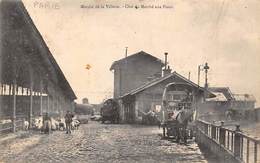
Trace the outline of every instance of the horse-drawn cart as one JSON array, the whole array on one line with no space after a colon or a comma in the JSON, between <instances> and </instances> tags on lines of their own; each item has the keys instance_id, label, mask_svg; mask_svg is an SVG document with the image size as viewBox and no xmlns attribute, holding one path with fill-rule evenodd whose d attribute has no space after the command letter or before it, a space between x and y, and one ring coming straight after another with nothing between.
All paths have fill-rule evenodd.
<instances>
[{"instance_id":1,"label":"horse-drawn cart","mask_svg":"<svg viewBox=\"0 0 260 163\"><path fill-rule=\"evenodd\" d=\"M188 138L191 138L193 135L193 131L188 126L188 122L192 120L193 118L194 113L195 109L194 91L192 88L192 86L186 83L171 83L166 86L163 94L162 119L163 136L166 138L174 138L178 142L183 141L181 142L186 143Z\"/></svg>"}]
</instances>

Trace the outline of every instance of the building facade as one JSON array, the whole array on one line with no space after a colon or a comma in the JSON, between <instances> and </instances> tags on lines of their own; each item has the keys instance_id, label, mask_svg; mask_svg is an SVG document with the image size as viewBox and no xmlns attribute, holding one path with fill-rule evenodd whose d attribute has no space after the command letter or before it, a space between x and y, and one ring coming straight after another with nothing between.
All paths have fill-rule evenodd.
<instances>
[{"instance_id":1,"label":"building facade","mask_svg":"<svg viewBox=\"0 0 260 163\"><path fill-rule=\"evenodd\" d=\"M146 113L152 110L156 112L159 116L161 114L162 100L163 92L167 84L175 82L187 83L193 86L193 90L197 93L196 97L196 101L198 105L199 108L199 104L203 102L204 92L204 88L200 87L196 84L186 78L175 72L169 74L159 78L153 80L143 85L138 88L131 91L122 97L120 98L121 108L121 118L123 122L129 123L133 123L141 121L143 113Z\"/></svg>"},{"instance_id":2,"label":"building facade","mask_svg":"<svg viewBox=\"0 0 260 163\"><path fill-rule=\"evenodd\" d=\"M123 95L136 88L142 85L149 80L156 77L161 77L162 66L163 67L164 66L163 62L159 59L143 51L141 51L137 53L129 56L120 60L114 62L109 70L113 70L114 74L114 98L118 98Z\"/></svg>"}]
</instances>

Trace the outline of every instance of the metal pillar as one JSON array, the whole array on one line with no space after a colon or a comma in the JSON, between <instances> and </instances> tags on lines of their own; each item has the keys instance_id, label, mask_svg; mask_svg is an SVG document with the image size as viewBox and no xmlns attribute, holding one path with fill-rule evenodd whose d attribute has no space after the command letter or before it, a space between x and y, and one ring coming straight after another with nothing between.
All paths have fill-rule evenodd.
<instances>
[{"instance_id":1,"label":"metal pillar","mask_svg":"<svg viewBox=\"0 0 260 163\"><path fill-rule=\"evenodd\" d=\"M16 130L16 90L15 92L16 88L16 79L14 79L13 84L13 88L12 92L13 96L13 118L12 116L13 122L12 120L13 126L13 132L17 131Z\"/></svg>"},{"instance_id":2,"label":"metal pillar","mask_svg":"<svg viewBox=\"0 0 260 163\"><path fill-rule=\"evenodd\" d=\"M205 73L205 89L206 91L204 93L204 101L207 97L208 83L208 73L209 67L207 62L206 62L204 67Z\"/></svg>"},{"instance_id":3,"label":"metal pillar","mask_svg":"<svg viewBox=\"0 0 260 163\"><path fill-rule=\"evenodd\" d=\"M48 93L47 98L47 113L49 113L49 111L50 99L48 98L50 98Z\"/></svg>"},{"instance_id":4,"label":"metal pillar","mask_svg":"<svg viewBox=\"0 0 260 163\"><path fill-rule=\"evenodd\" d=\"M42 97L43 89L43 84L41 79L40 86L40 116L44 115L43 114L43 95Z\"/></svg>"},{"instance_id":5,"label":"metal pillar","mask_svg":"<svg viewBox=\"0 0 260 163\"><path fill-rule=\"evenodd\" d=\"M30 127L32 127L32 123L33 109L33 89L32 91L33 87L33 85L31 82L30 89L30 107L29 120Z\"/></svg>"}]
</instances>

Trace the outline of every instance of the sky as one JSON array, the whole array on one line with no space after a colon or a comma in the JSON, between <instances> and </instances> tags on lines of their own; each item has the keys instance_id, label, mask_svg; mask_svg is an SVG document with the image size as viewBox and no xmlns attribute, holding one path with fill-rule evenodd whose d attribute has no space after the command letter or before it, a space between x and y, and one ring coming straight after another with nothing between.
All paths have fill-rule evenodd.
<instances>
[{"instance_id":1,"label":"sky","mask_svg":"<svg viewBox=\"0 0 260 163\"><path fill-rule=\"evenodd\" d=\"M230 87L231 91L235 93L245 93L254 94L258 102L259 107L260 96L260 1L256 0L139 0L121 0L123 1L107 0L23 0L24 4L37 27L77 96L79 103L83 97L87 97L91 103L99 103L105 98L113 96L113 73L109 69L113 61L121 59L125 56L125 47L128 47L128 55L141 51L144 51L157 57L164 60L164 52L168 52L169 63L173 70L187 77L189 72L191 72L191 80L197 83L197 73L198 65L208 62L210 68L208 73L210 86L219 86ZM148 5L161 6L166 5L170 8L125 8L124 5L131 5L139 7L142 5ZM120 6L122 8L108 8L106 5ZM200 83L204 84L204 72L202 75ZM88 64L92 66L88 71L84 66ZM86 8L98 6L104 5L103 8ZM82 4L86 7L81 8Z\"/></svg>"}]
</instances>

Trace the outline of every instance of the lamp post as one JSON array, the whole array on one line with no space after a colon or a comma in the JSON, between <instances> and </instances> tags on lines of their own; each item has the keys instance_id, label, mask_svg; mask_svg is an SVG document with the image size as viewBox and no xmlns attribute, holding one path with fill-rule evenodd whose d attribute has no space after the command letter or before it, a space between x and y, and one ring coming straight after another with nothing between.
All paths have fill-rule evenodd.
<instances>
[{"instance_id":1,"label":"lamp post","mask_svg":"<svg viewBox=\"0 0 260 163\"><path fill-rule=\"evenodd\" d=\"M205 73L205 89L209 88L208 87L208 81L207 74L210 67L209 67L207 62L206 62L204 67Z\"/></svg>"},{"instance_id":2,"label":"lamp post","mask_svg":"<svg viewBox=\"0 0 260 163\"><path fill-rule=\"evenodd\" d=\"M204 67L205 73L205 88L204 99L206 99L208 87L208 76L207 76L209 68L211 68L207 65L209 64L206 62Z\"/></svg>"}]
</instances>

